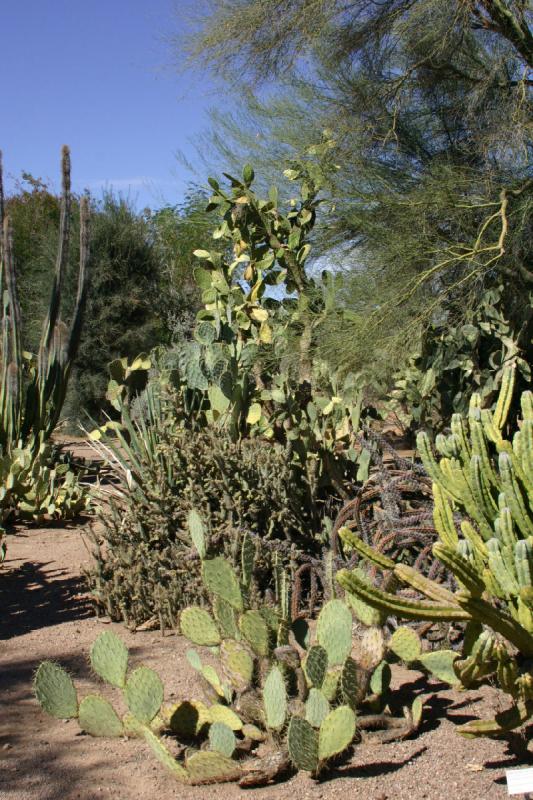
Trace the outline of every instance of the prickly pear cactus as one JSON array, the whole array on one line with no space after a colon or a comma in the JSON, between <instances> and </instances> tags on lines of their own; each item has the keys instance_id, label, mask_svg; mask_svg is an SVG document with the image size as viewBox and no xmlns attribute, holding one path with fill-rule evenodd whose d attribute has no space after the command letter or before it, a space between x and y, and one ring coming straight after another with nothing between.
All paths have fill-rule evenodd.
<instances>
[{"instance_id":1,"label":"prickly pear cactus","mask_svg":"<svg viewBox=\"0 0 533 800\"><path fill-rule=\"evenodd\" d=\"M91 649L91 662L95 673L120 693L128 712L121 717L107 699L93 692L79 701L72 680L62 668L49 662L41 665L35 677L35 693L44 710L59 718L76 717L82 729L90 735L112 737L122 736L142 738L156 759L180 782L199 785L227 781L239 781L245 787L273 781L292 766L319 775L331 759L348 750L355 736L355 708L359 713L359 724L365 728L365 698L370 690L367 705L371 727L394 728L393 734L398 738L415 729L414 716L389 722L386 715L375 714L376 697L384 695L386 689L383 635L375 628L364 634L358 660L353 650L351 611L340 599L327 602L318 617L316 637L305 636L306 646L299 645L287 612L290 607L289 583L281 574L277 577L280 601L277 608L247 609L248 591L228 562L220 558L203 561L204 582L212 603L212 612L195 606L182 610L181 630L195 645L209 647L209 657L218 659L218 664L204 662L200 653L192 649L186 652L187 661L196 672L205 700L184 699L170 706L163 705L164 687L156 671L142 665L130 669L128 649L110 630L100 635ZM165 737L176 736L185 746L181 758L174 758ZM252 569L246 553L248 576Z\"/></svg>"}]
</instances>

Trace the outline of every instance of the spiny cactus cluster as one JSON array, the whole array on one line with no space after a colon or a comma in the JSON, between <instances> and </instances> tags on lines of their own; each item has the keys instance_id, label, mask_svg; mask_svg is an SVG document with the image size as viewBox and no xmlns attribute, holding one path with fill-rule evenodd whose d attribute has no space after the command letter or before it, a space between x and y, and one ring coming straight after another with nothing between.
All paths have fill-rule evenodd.
<instances>
[{"instance_id":1,"label":"spiny cactus cluster","mask_svg":"<svg viewBox=\"0 0 533 800\"><path fill-rule=\"evenodd\" d=\"M530 668L533 655L533 394L524 392L521 398L523 419L511 442L502 435L513 391L514 369L506 370L494 413L480 409L479 396L473 395L468 421L456 414L452 420L450 436L437 436L436 446L442 456L436 460L424 433L419 436L418 444L425 467L432 478L435 504L434 520L440 539L433 547L434 554L455 576L458 588L454 593L406 565L397 563L371 548L352 532L341 531L341 538L382 570L391 571L398 583L411 586L428 599L417 601L377 588L359 574L343 569L337 576L342 587L359 600L386 613L409 619L436 621L455 620L467 623L462 657L456 659L453 666L457 678L466 686L485 681L495 682L512 700L511 708L492 719L470 722L458 729L465 735L496 735L520 726L533 715L533 676Z\"/></svg>"},{"instance_id":2,"label":"spiny cactus cluster","mask_svg":"<svg viewBox=\"0 0 533 800\"><path fill-rule=\"evenodd\" d=\"M160 401L149 391L146 395L150 417L145 424L124 417L125 428L114 441L93 442L100 452L113 451L112 475L116 481L113 495L107 493L102 508L101 525L93 534L95 560L88 577L97 608L115 620L123 619L132 629L153 620L154 627L177 629L180 610L188 604L206 602L198 555L192 544L186 519L192 505L209 521L208 549L234 560L244 530L249 531L260 545L255 573L258 590L262 593L268 587L271 576L272 552L279 549L287 560L293 545L299 550L316 551L318 545L308 534L310 518L304 485L292 483L292 473L283 448L275 443L266 447L259 441L234 442L223 432L180 428L171 405Z\"/></svg>"},{"instance_id":3,"label":"spiny cactus cluster","mask_svg":"<svg viewBox=\"0 0 533 800\"><path fill-rule=\"evenodd\" d=\"M188 651L189 663L198 671L207 701L218 703L221 716L231 714L240 720L235 747L242 746L241 737L268 743L269 757L257 756L253 767L247 765L241 778L241 785L256 785L271 779L291 765L317 775L331 759L348 749L356 734L356 709L366 705L374 712L382 708L390 679L390 669L384 660L386 649L382 632L377 628L370 628L354 648L352 612L342 600L332 599L321 608L313 635L312 626L302 619L292 620L290 614L290 595L287 577L281 568L276 571L276 607L264 606L259 610L249 607L249 590L253 571L254 545L248 536L242 542L241 581L227 561L220 557L203 560L202 575L211 603L211 611L192 605L181 614L181 631L193 644L210 647L218 658L219 668L204 664L195 649ZM397 738L410 734L419 725L422 709L418 701L413 710L406 709L404 720L395 720L387 715L372 714L372 727L385 728ZM199 554L205 553L201 524L193 512L190 520ZM358 717L358 729L366 729L367 717Z\"/></svg>"},{"instance_id":4,"label":"spiny cactus cluster","mask_svg":"<svg viewBox=\"0 0 533 800\"><path fill-rule=\"evenodd\" d=\"M190 534L202 562L202 576L212 609L192 605L181 612L181 632L194 644L208 648L218 664L205 663L194 648L187 652L188 662L198 674L204 700L185 699L170 706L163 706L163 686L155 671L142 666L128 672L128 650L111 631L103 633L91 648L91 663L95 672L112 686L121 690L128 712L121 718L105 698L92 693L80 701L69 675L55 663L43 662L35 675L35 693L43 709L57 718L77 718L82 729L94 736L134 736L143 738L158 758L180 782L198 784L232 780L243 786L262 785L294 767L318 775L331 760L348 749L360 731L377 729L383 740L406 737L418 728L423 710L420 699L398 719L382 713L390 680L383 634L379 628L369 628L358 642L352 638L353 618L348 605L336 598L323 605L315 627L302 619L290 620L290 595L287 576L280 566L275 572L277 605L254 609L249 604L256 546L248 535L242 539L240 579L224 557L207 558L204 524L194 509L188 519ZM420 654L416 634L407 629L404 636L398 630L390 642L392 651L411 660ZM176 736L183 745L175 758L163 733ZM356 710L367 708L372 713L356 717Z\"/></svg>"}]
</instances>

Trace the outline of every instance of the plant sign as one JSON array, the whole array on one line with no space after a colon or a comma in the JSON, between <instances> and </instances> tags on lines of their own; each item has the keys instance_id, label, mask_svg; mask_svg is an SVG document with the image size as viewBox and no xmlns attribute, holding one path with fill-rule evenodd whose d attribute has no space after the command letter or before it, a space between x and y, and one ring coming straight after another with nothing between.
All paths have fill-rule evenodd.
<instances>
[{"instance_id":1,"label":"plant sign","mask_svg":"<svg viewBox=\"0 0 533 800\"><path fill-rule=\"evenodd\" d=\"M533 772L533 768L525 768L521 769L506 770L506 777L509 796L523 794L526 799L527 800L533 796Z\"/></svg>"}]
</instances>

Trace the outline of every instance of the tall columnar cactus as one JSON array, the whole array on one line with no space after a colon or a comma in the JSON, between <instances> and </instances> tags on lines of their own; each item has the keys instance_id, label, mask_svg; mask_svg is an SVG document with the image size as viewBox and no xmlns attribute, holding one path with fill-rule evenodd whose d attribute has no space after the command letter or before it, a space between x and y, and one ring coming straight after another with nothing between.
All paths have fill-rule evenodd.
<instances>
[{"instance_id":1,"label":"tall columnar cactus","mask_svg":"<svg viewBox=\"0 0 533 800\"><path fill-rule=\"evenodd\" d=\"M2 386L0 394L0 444L4 452L20 442L38 449L38 444L49 437L58 422L65 396L69 375L79 343L88 285L88 243L89 203L86 197L80 199L80 255L77 299L69 329L61 318L61 294L69 254L71 201L70 184L70 152L65 146L62 152L62 190L59 239L51 297L47 315L44 321L37 359L29 361L21 346L21 317L16 280L10 219L5 213L2 184L2 174L0 168L0 219L2 226L0 281L2 296L1 366L2 374ZM25 384L24 375L29 370L29 381Z\"/></svg>"},{"instance_id":2,"label":"tall columnar cactus","mask_svg":"<svg viewBox=\"0 0 533 800\"><path fill-rule=\"evenodd\" d=\"M59 239L52 290L47 316L44 321L38 353L35 357L22 349L21 317L13 252L12 231L9 217L5 212L1 162L0 158L0 294L2 298L0 344L0 451L3 488L0 506L6 515L19 496L25 497L29 505L32 499L27 496L35 476L31 474L36 460L44 465L49 454L46 444L58 422L65 398L69 376L79 343L88 288L89 204L87 197L80 198L80 253L77 297L70 327L61 318L61 294L69 255L71 203L70 182L70 152L66 146L62 152L62 190ZM47 506L54 504L51 496Z\"/></svg>"},{"instance_id":3,"label":"tall columnar cactus","mask_svg":"<svg viewBox=\"0 0 533 800\"><path fill-rule=\"evenodd\" d=\"M425 467L433 480L434 518L440 541L434 545L433 552L455 576L459 588L454 593L405 565L396 563L371 549L346 528L341 535L345 543L382 569L392 571L400 583L413 587L428 599L417 601L380 590L357 573L343 570L337 576L342 587L373 607L406 619L465 621L467 626L462 657L454 661L453 669L459 680L466 685L485 680L495 681L512 699L512 708L493 719L468 723L459 729L464 735L495 735L519 726L533 715L533 676L531 669L533 654L533 394L525 391L521 398L523 419L512 440L505 439L503 432L513 390L514 370L510 368L505 371L495 413L481 409L478 395L473 395L468 420L456 415L452 418L450 435L437 437L436 445L441 457L435 458L426 434L419 435L418 444Z\"/></svg>"}]
</instances>

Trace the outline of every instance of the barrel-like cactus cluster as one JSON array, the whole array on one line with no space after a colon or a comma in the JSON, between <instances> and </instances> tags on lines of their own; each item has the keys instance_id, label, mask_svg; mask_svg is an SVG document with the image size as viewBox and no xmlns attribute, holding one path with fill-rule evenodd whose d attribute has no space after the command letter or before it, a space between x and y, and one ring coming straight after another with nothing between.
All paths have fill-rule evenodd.
<instances>
[{"instance_id":1,"label":"barrel-like cactus cluster","mask_svg":"<svg viewBox=\"0 0 533 800\"><path fill-rule=\"evenodd\" d=\"M533 396L531 392L522 393L522 421L511 442L502 435L513 390L514 373L512 368L506 371L494 413L480 409L479 397L473 395L468 421L456 414L452 419L450 436L438 436L436 443L441 458L435 458L426 435L419 435L418 444L425 467L432 478L435 503L434 519L440 540L432 550L455 577L458 591L452 592L409 567L395 562L372 550L351 531L341 533L346 543L383 570L392 572L399 583L417 590L425 599L415 600L374 587L358 573L344 570L337 574L339 582L345 590L371 606L398 617L430 621L455 620L467 623L462 656L454 661L453 668L458 679L467 686L484 681L494 682L511 697L512 706L494 719L470 722L458 729L465 735L495 735L520 726L533 715L533 678L531 672L533 653Z\"/></svg>"}]
</instances>

